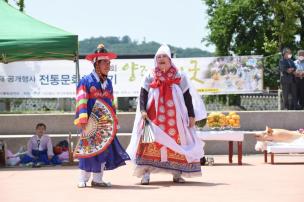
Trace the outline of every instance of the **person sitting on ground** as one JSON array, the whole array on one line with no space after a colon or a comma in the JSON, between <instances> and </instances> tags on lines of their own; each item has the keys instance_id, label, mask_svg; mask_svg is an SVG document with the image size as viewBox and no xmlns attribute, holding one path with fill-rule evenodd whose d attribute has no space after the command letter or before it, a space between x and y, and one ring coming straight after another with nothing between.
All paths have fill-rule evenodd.
<instances>
[{"instance_id":1,"label":"person sitting on ground","mask_svg":"<svg viewBox=\"0 0 304 202\"><path fill-rule=\"evenodd\" d=\"M68 162L69 160L69 144L67 140L63 140L59 142L55 145L57 146L54 146L53 150L54 154L58 156L59 160L63 162Z\"/></svg>"},{"instance_id":2,"label":"person sitting on ground","mask_svg":"<svg viewBox=\"0 0 304 202\"><path fill-rule=\"evenodd\" d=\"M6 162L5 160L6 166L15 166L19 164L20 160L19 154L17 153L18 154L13 154L13 152L11 150L7 149L6 150L5 154Z\"/></svg>"},{"instance_id":3,"label":"person sitting on ground","mask_svg":"<svg viewBox=\"0 0 304 202\"><path fill-rule=\"evenodd\" d=\"M36 134L29 139L27 146L27 152L21 159L20 164L23 165L31 165L36 166L53 164L56 165L61 164L61 162L55 154L54 156L52 142L50 137L49 136L45 134L46 130L46 125L43 123L38 123L36 126Z\"/></svg>"}]
</instances>

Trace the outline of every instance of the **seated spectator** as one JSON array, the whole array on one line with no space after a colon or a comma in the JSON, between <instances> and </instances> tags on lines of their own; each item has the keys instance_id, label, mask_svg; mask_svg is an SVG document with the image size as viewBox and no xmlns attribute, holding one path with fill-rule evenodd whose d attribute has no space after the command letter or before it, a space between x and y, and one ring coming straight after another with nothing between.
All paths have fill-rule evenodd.
<instances>
[{"instance_id":1,"label":"seated spectator","mask_svg":"<svg viewBox=\"0 0 304 202\"><path fill-rule=\"evenodd\" d=\"M14 166L18 165L19 161L20 163L20 158L18 152L17 154L13 154L9 149L6 149L6 166Z\"/></svg>"},{"instance_id":2,"label":"seated spectator","mask_svg":"<svg viewBox=\"0 0 304 202\"><path fill-rule=\"evenodd\" d=\"M48 135L45 134L46 130L46 125L43 123L38 123L36 126L36 134L29 139L28 143L27 152L22 158L21 156L20 164L23 165L34 165L32 166L48 165L52 164L56 165L61 164L61 162L58 158L58 156L54 155L53 150L51 139Z\"/></svg>"},{"instance_id":3,"label":"seated spectator","mask_svg":"<svg viewBox=\"0 0 304 202\"><path fill-rule=\"evenodd\" d=\"M63 140L61 141L57 144L56 145L53 150L55 155L58 155L59 160L63 162L68 162L69 160L69 144L67 140Z\"/></svg>"},{"instance_id":4,"label":"seated spectator","mask_svg":"<svg viewBox=\"0 0 304 202\"><path fill-rule=\"evenodd\" d=\"M26 153L23 148L25 148L22 146L20 147L17 153L14 154L8 147L5 141L1 140L0 141L0 166L15 166L19 164L20 160L20 156L22 156Z\"/></svg>"}]
</instances>

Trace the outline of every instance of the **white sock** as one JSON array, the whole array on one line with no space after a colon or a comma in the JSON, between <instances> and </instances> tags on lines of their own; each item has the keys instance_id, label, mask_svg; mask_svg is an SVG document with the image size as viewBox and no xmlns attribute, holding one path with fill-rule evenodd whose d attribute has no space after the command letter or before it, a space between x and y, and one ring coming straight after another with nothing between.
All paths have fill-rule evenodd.
<instances>
[{"instance_id":1,"label":"white sock","mask_svg":"<svg viewBox=\"0 0 304 202\"><path fill-rule=\"evenodd\" d=\"M146 171L143 176L144 179L150 179L150 172L148 172Z\"/></svg>"},{"instance_id":2,"label":"white sock","mask_svg":"<svg viewBox=\"0 0 304 202\"><path fill-rule=\"evenodd\" d=\"M92 180L97 183L101 183L102 181L102 173L101 172L99 173L93 173L93 179Z\"/></svg>"},{"instance_id":3,"label":"white sock","mask_svg":"<svg viewBox=\"0 0 304 202\"><path fill-rule=\"evenodd\" d=\"M91 174L90 172L86 172L85 170L80 170L80 174L79 181L82 182L88 182Z\"/></svg>"},{"instance_id":4,"label":"white sock","mask_svg":"<svg viewBox=\"0 0 304 202\"><path fill-rule=\"evenodd\" d=\"M106 162L105 164L105 162L101 164L101 172L97 173L93 173L93 181L99 183L103 182L103 174Z\"/></svg>"}]
</instances>

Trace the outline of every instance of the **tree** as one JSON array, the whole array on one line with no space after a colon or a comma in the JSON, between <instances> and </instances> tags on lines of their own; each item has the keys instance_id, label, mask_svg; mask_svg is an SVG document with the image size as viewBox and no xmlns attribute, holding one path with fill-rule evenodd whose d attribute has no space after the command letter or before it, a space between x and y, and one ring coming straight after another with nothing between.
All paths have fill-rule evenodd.
<instances>
[{"instance_id":1,"label":"tree","mask_svg":"<svg viewBox=\"0 0 304 202\"><path fill-rule=\"evenodd\" d=\"M203 40L210 44L215 44L216 48L215 55L221 56L234 54L239 55L250 55L254 54L267 56L264 65L265 72L267 73L264 78L264 86L276 87L278 74L271 74L277 72L277 68L279 57L278 53L283 47L287 46L295 50L304 46L304 0L202 0L208 7L207 12L209 16L208 27L211 33Z\"/></svg>"},{"instance_id":2,"label":"tree","mask_svg":"<svg viewBox=\"0 0 304 202\"><path fill-rule=\"evenodd\" d=\"M80 50L80 54L87 54L95 51L96 48L99 43L103 43L107 49L117 53L118 54L139 54L137 55L145 54L149 54L154 55L157 50L161 44L153 41L149 42L144 41L141 43L136 42L138 41L133 41L130 37L126 35L121 38L112 36L106 37L101 37L86 39L79 42ZM172 52L178 57L201 57L212 56L213 54L209 52L196 48L190 48L184 49L172 46L170 46Z\"/></svg>"},{"instance_id":3,"label":"tree","mask_svg":"<svg viewBox=\"0 0 304 202\"><path fill-rule=\"evenodd\" d=\"M24 5L24 0L18 0L20 1L15 1L16 5L18 6L20 11L23 12L24 11L25 3ZM6 0L4 1L8 3L8 0Z\"/></svg>"},{"instance_id":4,"label":"tree","mask_svg":"<svg viewBox=\"0 0 304 202\"><path fill-rule=\"evenodd\" d=\"M273 16L271 24L272 26L270 38L266 37L265 39L264 48L266 53L271 54L275 53L281 50L282 48L287 46L293 49L302 48L297 45L302 44L296 41L296 35L301 35L301 31L304 27L304 24L300 24L300 16L303 15L303 0L270 0L269 3ZM302 3L302 8L300 7Z\"/></svg>"},{"instance_id":5,"label":"tree","mask_svg":"<svg viewBox=\"0 0 304 202\"><path fill-rule=\"evenodd\" d=\"M131 43L132 41L130 37L126 35L127 36L123 36L122 39L122 43Z\"/></svg>"}]
</instances>

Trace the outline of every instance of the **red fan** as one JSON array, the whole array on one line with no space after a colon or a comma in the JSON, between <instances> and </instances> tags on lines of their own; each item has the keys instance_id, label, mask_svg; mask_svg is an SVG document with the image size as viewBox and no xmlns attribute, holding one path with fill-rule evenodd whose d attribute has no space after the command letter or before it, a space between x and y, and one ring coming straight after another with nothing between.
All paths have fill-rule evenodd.
<instances>
[{"instance_id":1,"label":"red fan","mask_svg":"<svg viewBox=\"0 0 304 202\"><path fill-rule=\"evenodd\" d=\"M78 142L74 151L74 158L86 158L90 157L95 156L103 152L112 142L116 134L117 130L117 119L115 114L113 110L105 101L98 99L95 103L89 118L88 123L85 129L83 130Z\"/></svg>"}]
</instances>

